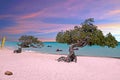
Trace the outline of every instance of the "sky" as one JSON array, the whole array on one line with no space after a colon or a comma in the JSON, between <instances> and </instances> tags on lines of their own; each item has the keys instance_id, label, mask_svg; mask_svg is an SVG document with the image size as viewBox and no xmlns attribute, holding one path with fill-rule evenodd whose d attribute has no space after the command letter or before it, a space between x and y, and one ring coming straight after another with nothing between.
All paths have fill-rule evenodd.
<instances>
[{"instance_id":1,"label":"sky","mask_svg":"<svg viewBox=\"0 0 120 80\"><path fill-rule=\"evenodd\" d=\"M105 35L110 32L111 32L114 37L115 35L116 40L120 41L120 0L0 0L0 39L4 36L6 36L7 40L10 41L17 41L20 36L25 35L30 35L34 36L38 38L42 41L55 41L56 36L58 32L67 30L75 28L73 27L76 26L80 26L80 23L84 21L85 19L90 18L94 18L95 22L94 23L97 27L98 25L98 29L102 30L104 34Z\"/></svg>"}]
</instances>

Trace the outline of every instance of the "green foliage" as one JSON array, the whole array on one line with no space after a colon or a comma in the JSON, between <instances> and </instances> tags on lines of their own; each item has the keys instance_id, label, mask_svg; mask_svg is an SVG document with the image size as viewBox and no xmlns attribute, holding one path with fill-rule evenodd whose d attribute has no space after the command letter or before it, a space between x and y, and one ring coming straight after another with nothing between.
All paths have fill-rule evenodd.
<instances>
[{"instance_id":1,"label":"green foliage","mask_svg":"<svg viewBox=\"0 0 120 80\"><path fill-rule=\"evenodd\" d=\"M19 46L24 47L28 47L36 45L39 46L37 45L42 46L43 46L43 43L42 42L38 40L39 39L33 36L30 36L24 35L19 38L19 42L21 42L21 44L19 44Z\"/></svg>"},{"instance_id":2,"label":"green foliage","mask_svg":"<svg viewBox=\"0 0 120 80\"><path fill-rule=\"evenodd\" d=\"M104 36L101 30L98 29L96 25L93 24L94 20L94 18L88 18L90 19L86 19L82 24L81 22L81 26L75 26L73 30L67 30L64 32L62 31L58 33L56 37L56 41L62 43L69 43L67 44L77 43L78 40L82 40L86 38L88 35L89 39L88 42L87 40L88 45L92 46L93 45L107 46L110 47L115 48L113 47L117 46L118 42L117 41L111 33L107 34L107 36Z\"/></svg>"},{"instance_id":3,"label":"green foliage","mask_svg":"<svg viewBox=\"0 0 120 80\"><path fill-rule=\"evenodd\" d=\"M63 31L62 31L58 33L56 37L56 41L58 41L62 43L64 43L63 37L64 33Z\"/></svg>"},{"instance_id":4,"label":"green foliage","mask_svg":"<svg viewBox=\"0 0 120 80\"><path fill-rule=\"evenodd\" d=\"M114 35L113 37L111 33L108 33L106 37L105 36L106 44L106 45L113 48L117 45L118 45L118 42L116 41Z\"/></svg>"}]
</instances>

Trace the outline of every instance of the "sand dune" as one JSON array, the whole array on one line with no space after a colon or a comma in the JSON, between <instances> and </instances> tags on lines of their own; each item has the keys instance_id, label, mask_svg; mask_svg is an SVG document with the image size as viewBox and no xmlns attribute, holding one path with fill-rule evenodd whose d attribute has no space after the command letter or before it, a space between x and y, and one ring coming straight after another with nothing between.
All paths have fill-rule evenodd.
<instances>
[{"instance_id":1,"label":"sand dune","mask_svg":"<svg viewBox=\"0 0 120 80\"><path fill-rule=\"evenodd\" d=\"M61 56L62 55L54 55L41 53L29 52L25 52L18 54L13 53L13 51L12 50L2 49L4 50L0 50L0 80L120 80L120 59L108 58L89 57L77 57L78 60L77 63L72 62L70 63L62 62L58 62L55 60ZM5 71L8 71L6 70L14 72L12 73L14 74L10 76L4 75Z\"/></svg>"}]
</instances>

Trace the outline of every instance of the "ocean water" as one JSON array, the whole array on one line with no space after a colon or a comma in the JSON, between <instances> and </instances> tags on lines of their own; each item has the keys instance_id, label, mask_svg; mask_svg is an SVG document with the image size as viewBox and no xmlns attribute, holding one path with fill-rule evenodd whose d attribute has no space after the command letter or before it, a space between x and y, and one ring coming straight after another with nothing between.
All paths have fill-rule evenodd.
<instances>
[{"instance_id":1,"label":"ocean water","mask_svg":"<svg viewBox=\"0 0 120 80\"><path fill-rule=\"evenodd\" d=\"M75 54L81 56L91 56L106 57L116 57L120 58L120 42L119 45L115 48L101 47L96 45L92 46L86 46L82 48L79 48L79 50L75 50ZM69 54L69 51L68 50L70 45L60 43L54 42L44 42L44 47L40 48L24 48L23 51L30 52L34 51L35 52L39 52L53 54L66 54L64 55ZM5 46L6 48L13 49L13 50L18 48L17 43L18 45L18 42L14 42L6 41ZM59 49L63 51L56 52L57 49ZM48 45L50 46L52 47L48 47Z\"/></svg>"}]
</instances>

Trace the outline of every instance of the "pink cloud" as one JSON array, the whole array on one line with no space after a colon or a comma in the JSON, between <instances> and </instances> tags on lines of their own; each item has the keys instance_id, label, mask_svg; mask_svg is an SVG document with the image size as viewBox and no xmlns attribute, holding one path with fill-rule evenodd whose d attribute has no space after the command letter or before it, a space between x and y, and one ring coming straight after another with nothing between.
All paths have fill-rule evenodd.
<instances>
[{"instance_id":1,"label":"pink cloud","mask_svg":"<svg viewBox=\"0 0 120 80\"><path fill-rule=\"evenodd\" d=\"M2 33L15 34L21 34L31 32L35 32L37 34L43 34L55 32L58 32L62 30L65 30L73 28L75 25L69 24L55 24L45 23L37 21L32 20L34 21L21 20L23 21L19 20L21 21L17 21L18 24L14 26L10 27L6 27L5 29L1 30L0 30Z\"/></svg>"},{"instance_id":2,"label":"pink cloud","mask_svg":"<svg viewBox=\"0 0 120 80\"><path fill-rule=\"evenodd\" d=\"M4 33L15 34L21 34L29 32L36 32L36 34L46 34L54 32L57 32L63 30L71 29L76 25L72 24L53 24L41 22L41 18L47 18L51 17L58 18L72 18L76 19L79 18L86 19L84 18L94 17L96 19L111 19L120 20L120 18L118 17L120 13L120 5L119 7L120 0L86 0L80 1L82 0L65 0L65 1L58 3L55 4L45 8L39 9L35 12L28 13L19 15L10 15L12 14L6 15L0 15L0 19L7 18L13 18L17 24L17 25L10 27L3 29L5 30L0 30L0 32ZM120 30L119 27L120 26L117 22L117 24L101 24L99 28L103 30L105 32L103 33L110 31L114 34L118 34ZM23 7L21 6L20 5L17 9L22 11ZM35 8L30 8L33 9ZM28 20L31 19L33 20ZM46 39L45 37L44 39ZM19 8L20 7L22 8Z\"/></svg>"},{"instance_id":3,"label":"pink cloud","mask_svg":"<svg viewBox=\"0 0 120 80\"><path fill-rule=\"evenodd\" d=\"M84 19L89 17L93 17L99 19L103 19L108 18L111 16L108 14L116 14L120 13L120 11L118 10L111 11L111 9L104 8L107 7L109 5L113 5L116 9L119 8L120 8L119 5L117 8L118 3L120 3L120 1L118 0L112 1L114 0L110 0L106 3L105 4L105 0L98 0L100 1L92 0L86 0L82 1L78 0L65 0L67 1L57 3L53 5L39 10L35 12L29 13L22 15L16 16L16 18L17 20L19 16L19 19L23 19L38 18L53 17L67 18L71 17L72 18L83 18L81 19L85 18ZM10 15L5 15L7 16L0 16L0 18L6 17L10 17ZM85 12L86 11L88 12Z\"/></svg>"},{"instance_id":4,"label":"pink cloud","mask_svg":"<svg viewBox=\"0 0 120 80\"><path fill-rule=\"evenodd\" d=\"M79 1L75 2L77 1L70 0L65 1L60 3L58 3L50 7L44 8L43 9L33 13L29 13L20 17L20 19L25 19L34 18L38 17L36 18L40 17L38 18L45 17L58 17L65 18L72 17L76 17L80 16L79 11L81 11L85 8L83 7L87 5L85 4L79 4ZM89 1L91 0L86 0Z\"/></svg>"},{"instance_id":5,"label":"pink cloud","mask_svg":"<svg viewBox=\"0 0 120 80\"><path fill-rule=\"evenodd\" d=\"M36 36L41 35L39 39L43 41L55 41L55 36L51 38L52 37L47 37L50 35L46 36L43 35L51 33L57 32L56 33L62 30L66 30L71 29L76 25L68 24L54 24L39 22L37 22L33 20L34 21L22 20L19 21L17 21L18 24L14 26L10 27L7 27L1 30L0 31L2 34L6 33L4 34L15 35L20 34L21 35L30 34L30 32L35 32L31 34ZM15 40L17 39L12 38ZM9 39L13 40L10 38L9 38Z\"/></svg>"},{"instance_id":6,"label":"pink cloud","mask_svg":"<svg viewBox=\"0 0 120 80\"><path fill-rule=\"evenodd\" d=\"M52 6L45 8L43 8L43 9L33 13L29 13L23 16L21 16L21 19L37 18L53 17L67 18L71 17L72 18L84 18L93 17L99 19L103 19L108 18L111 16L107 14L115 14L117 13L118 15L119 11L118 10L113 12L111 12L111 9L104 8L107 7L109 5L112 5L116 7L114 8L120 8L118 5L118 7L114 5L117 5L120 1L118 0L115 1L111 0L109 0L106 4L104 0L97 1L95 0L87 0L83 1L75 0L77 1L73 0L66 0L66 1L59 3L56 4ZM86 11L89 13L84 12ZM112 8L111 6L109 7Z\"/></svg>"},{"instance_id":7,"label":"pink cloud","mask_svg":"<svg viewBox=\"0 0 120 80\"><path fill-rule=\"evenodd\" d=\"M38 18L53 17L67 18L71 17L72 18L83 18L81 19L85 18L84 19L89 17L93 17L99 19L103 19L108 18L111 16L107 14L116 14L120 13L120 11L118 10L120 7L119 5L120 1L120 0L96 0L98 1L94 0L86 0L82 1L78 0L64 0L66 1L55 3L54 5L48 6L48 7L36 10L36 12L28 13L27 13L23 15L16 16L16 20L19 16L19 19L23 19ZM22 9L24 10L25 3L24 6L22 4L21 6L19 5L16 10L20 10L18 9L22 10ZM5 16L0 16L0 18L10 17L12 15L3 15ZM118 9L114 11L112 11L110 10L113 8ZM31 5L27 4L27 7ZM33 8L34 9L35 7L35 3ZM109 7L110 8L105 8L108 7L109 5ZM36 6L40 7L37 5L36 5ZM110 5L111 5L110 7L109 4ZM32 10L32 7L31 8Z\"/></svg>"},{"instance_id":8,"label":"pink cloud","mask_svg":"<svg viewBox=\"0 0 120 80\"><path fill-rule=\"evenodd\" d=\"M118 10L112 10L108 12L108 15L112 16L115 15L119 15L120 13L120 9L116 9Z\"/></svg>"}]
</instances>

